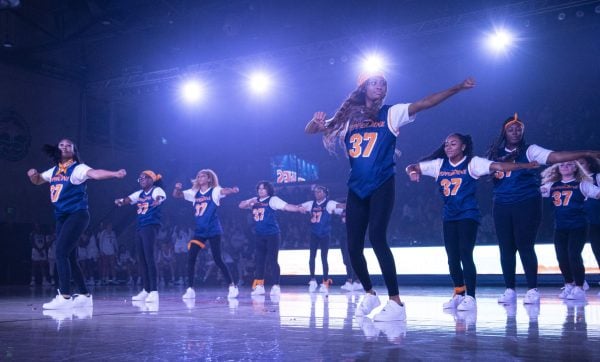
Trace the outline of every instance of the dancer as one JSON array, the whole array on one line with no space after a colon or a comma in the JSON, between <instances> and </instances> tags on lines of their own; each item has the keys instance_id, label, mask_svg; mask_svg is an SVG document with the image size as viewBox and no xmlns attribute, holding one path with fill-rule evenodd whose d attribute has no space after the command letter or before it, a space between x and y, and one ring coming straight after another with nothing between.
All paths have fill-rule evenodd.
<instances>
[{"instance_id":1,"label":"dancer","mask_svg":"<svg viewBox=\"0 0 600 362\"><path fill-rule=\"evenodd\" d=\"M558 296L563 299L583 301L587 298L584 288L585 276L585 270L581 254L586 241L586 215L584 207L585 198L600 199L600 187L593 184L583 168L575 160L556 164L542 172L542 181L541 192L543 197L551 197L555 212L555 227L554 242L558 263L565 282L564 288Z\"/></svg>"},{"instance_id":2,"label":"dancer","mask_svg":"<svg viewBox=\"0 0 600 362\"><path fill-rule=\"evenodd\" d=\"M174 198L183 198L193 204L196 223L193 239L188 244L188 287L182 299L195 299L194 283L196 259L199 252L204 248L206 243L210 242L210 249L215 263L219 268L223 274L229 286L228 294L228 298L236 298L239 293L238 289L232 279L231 274L223 260L221 254L221 236L223 232L221 224L217 215L217 207L220 206L220 200L228 195L238 193L240 188L236 187L228 188L220 186L217 174L212 169L203 169L197 172L196 178L192 182L192 188L182 191L183 187L181 183L176 183L173 193Z\"/></svg>"},{"instance_id":3,"label":"dancer","mask_svg":"<svg viewBox=\"0 0 600 362\"><path fill-rule=\"evenodd\" d=\"M516 253L518 250L527 282L528 290L523 299L523 304L530 304L539 303L540 296L537 287L537 275L538 263L534 248L537 233L541 220L541 206L540 183L538 171L530 169L523 169L510 172L496 172L494 180L493 214L500 251L501 264L506 290L498 299L498 303L514 303L517 297L515 276L516 260ZM534 144L526 144L524 136L524 122L515 114L504 121L498 138L491 146L486 157L492 161L505 162L516 162L523 163L535 161L541 165L545 165L575 160L587 156L596 157L600 156L600 151L565 151L557 152L546 149Z\"/></svg>"},{"instance_id":4,"label":"dancer","mask_svg":"<svg viewBox=\"0 0 600 362\"><path fill-rule=\"evenodd\" d=\"M372 285L363 251L367 226L369 230L369 239L379 262L390 299L384 308L374 317L376 321L406 320L405 309L399 295L395 262L386 238L387 227L391 216L395 197L394 156L396 138L400 127L414 121L415 115L419 112L437 105L443 101L461 91L475 86L474 80L470 78L446 90L436 93L410 104L382 105L387 91L387 82L382 73L378 74L362 74L358 80L358 86L343 103L331 119L326 120L325 112L316 112L304 131L311 133L323 132L323 141L326 149L333 153L338 144L345 149L350 161L351 171L348 183L349 189L346 207L348 241L352 265L364 288L366 293L356 311L357 316L365 316L381 304Z\"/></svg>"},{"instance_id":5,"label":"dancer","mask_svg":"<svg viewBox=\"0 0 600 362\"><path fill-rule=\"evenodd\" d=\"M600 200L591 198L587 198L584 204L588 225L588 236L592 249L594 255L598 265L600 268ZM600 159L588 157L584 157L578 161L592 181L595 186L600 186ZM584 281L584 288L586 284ZM600 292L598 294L600 297Z\"/></svg>"},{"instance_id":6,"label":"dancer","mask_svg":"<svg viewBox=\"0 0 600 362\"><path fill-rule=\"evenodd\" d=\"M319 293L328 293L332 281L329 277L328 273L329 269L327 257L331 238L331 215L335 213L339 215L343 212L345 205L341 204L329 199L329 192L326 187L317 185L313 189L314 196L314 200L305 202L301 206L307 211L311 211L311 219L310 217L311 227L309 265L310 278L309 285L309 292L315 292L318 286L315 277L315 262L317 249L321 248L321 258L323 273L322 283L319 289Z\"/></svg>"},{"instance_id":7,"label":"dancer","mask_svg":"<svg viewBox=\"0 0 600 362\"><path fill-rule=\"evenodd\" d=\"M29 169L27 174L31 182L36 185L50 182L50 198L53 205L56 222L56 264L58 275L58 295L50 302L43 304L43 309L66 309L74 307L91 307L93 303L93 298L86 286L82 272L76 258L76 249L80 238L89 222L88 200L85 181L89 179L100 180L114 178L123 178L126 174L126 170L110 171L91 168L82 162L78 149L72 140L64 138L57 145L44 145L43 150L51 159L55 166L40 174L36 169ZM79 294L71 294L71 276L78 289Z\"/></svg>"},{"instance_id":8,"label":"dancer","mask_svg":"<svg viewBox=\"0 0 600 362\"><path fill-rule=\"evenodd\" d=\"M473 155L473 143L470 136L457 133L453 133L446 138L443 144L430 155L422 159L419 163L410 165L405 169L412 181L418 182L421 175L432 176L438 183L440 193L444 202L443 215L443 227L444 243L448 259L449 270L454 286L454 293L451 299L443 305L444 309L472 310L476 309L475 291L476 287L476 269L473 257L473 252L477 236L477 232L481 217L476 196L476 181L482 176L498 171L508 172L524 168L533 168L538 166L536 162L526 163L502 163L494 162Z\"/></svg>"},{"instance_id":9,"label":"dancer","mask_svg":"<svg viewBox=\"0 0 600 362\"><path fill-rule=\"evenodd\" d=\"M157 234L161 224L161 208L162 204L166 199L166 194L162 187L163 185L162 175L156 173L151 170L146 170L141 172L138 180L141 190L135 192L124 198L116 199L115 204L120 207L124 205L135 204L137 208L137 217L138 221L136 233L136 245L139 270L142 280L143 289L136 295L132 297L132 301L144 301L147 303L159 303L159 295L157 289L157 269L154 256L154 246Z\"/></svg>"},{"instance_id":10,"label":"dancer","mask_svg":"<svg viewBox=\"0 0 600 362\"><path fill-rule=\"evenodd\" d=\"M252 210L256 238L255 255L256 270L251 295L256 296L265 295L265 271L268 267L272 274L269 280L273 283L269 296L277 298L280 294L280 268L278 262L278 257L279 247L281 240L280 230L276 215L276 210L305 213L306 211L303 207L287 203L275 195L275 191L273 185L267 181L260 181L257 185L257 196L240 202L239 207L243 209L248 209Z\"/></svg>"}]
</instances>

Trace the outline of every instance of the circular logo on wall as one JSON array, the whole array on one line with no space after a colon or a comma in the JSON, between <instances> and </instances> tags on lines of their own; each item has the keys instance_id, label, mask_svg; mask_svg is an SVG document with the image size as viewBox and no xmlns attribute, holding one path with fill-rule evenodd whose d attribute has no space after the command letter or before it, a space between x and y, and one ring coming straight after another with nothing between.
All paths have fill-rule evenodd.
<instances>
[{"instance_id":1,"label":"circular logo on wall","mask_svg":"<svg viewBox=\"0 0 600 362\"><path fill-rule=\"evenodd\" d=\"M19 161L25 157L30 147L31 141L31 134L28 126L25 120L16 112L9 110L0 111L0 159L11 161Z\"/></svg>"}]
</instances>

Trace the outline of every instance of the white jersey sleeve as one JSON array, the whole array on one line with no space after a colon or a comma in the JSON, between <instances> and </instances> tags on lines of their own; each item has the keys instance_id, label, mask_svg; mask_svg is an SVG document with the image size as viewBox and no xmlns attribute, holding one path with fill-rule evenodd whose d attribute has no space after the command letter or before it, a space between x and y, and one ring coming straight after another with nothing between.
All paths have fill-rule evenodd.
<instances>
[{"instance_id":1,"label":"white jersey sleeve","mask_svg":"<svg viewBox=\"0 0 600 362\"><path fill-rule=\"evenodd\" d=\"M195 201L195 195L198 192L192 189L188 189L183 191L183 195L185 200L194 203Z\"/></svg>"},{"instance_id":2,"label":"white jersey sleeve","mask_svg":"<svg viewBox=\"0 0 600 362\"><path fill-rule=\"evenodd\" d=\"M217 186L213 188L211 197L217 206L220 206L220 200L226 196L221 194L222 188L223 187Z\"/></svg>"},{"instance_id":3,"label":"white jersey sleeve","mask_svg":"<svg viewBox=\"0 0 600 362\"><path fill-rule=\"evenodd\" d=\"M269 205L272 209L277 210L283 210L288 203L276 196L272 196L269 201Z\"/></svg>"},{"instance_id":4,"label":"white jersey sleeve","mask_svg":"<svg viewBox=\"0 0 600 362\"><path fill-rule=\"evenodd\" d=\"M535 161L539 163L541 165L545 165L547 164L547 160L549 156L553 151L546 149L543 148L537 145L533 144L528 147L526 153L527 158L530 162Z\"/></svg>"},{"instance_id":5,"label":"white jersey sleeve","mask_svg":"<svg viewBox=\"0 0 600 362\"><path fill-rule=\"evenodd\" d=\"M153 199L155 200L159 197L161 197L163 198L163 202L167 197L165 191L160 187L155 187L152 194Z\"/></svg>"},{"instance_id":6,"label":"white jersey sleeve","mask_svg":"<svg viewBox=\"0 0 600 362\"><path fill-rule=\"evenodd\" d=\"M426 176L430 176L436 179L438 178L441 167L443 163L443 159L439 158L437 159L420 162L419 163L419 167L421 171L421 174Z\"/></svg>"},{"instance_id":7,"label":"white jersey sleeve","mask_svg":"<svg viewBox=\"0 0 600 362\"><path fill-rule=\"evenodd\" d=\"M337 208L337 202L331 200L327 202L326 209L329 214L334 214L339 210L339 213L337 214L341 214L342 209L338 209Z\"/></svg>"},{"instance_id":8,"label":"white jersey sleeve","mask_svg":"<svg viewBox=\"0 0 600 362\"><path fill-rule=\"evenodd\" d=\"M542 197L550 197L550 191L553 184L552 182L548 182L550 183L543 184L540 188L540 190Z\"/></svg>"},{"instance_id":9,"label":"white jersey sleeve","mask_svg":"<svg viewBox=\"0 0 600 362\"><path fill-rule=\"evenodd\" d=\"M312 208L313 202L314 201L308 201L303 203L299 206L301 206L306 210L310 212Z\"/></svg>"},{"instance_id":10,"label":"white jersey sleeve","mask_svg":"<svg viewBox=\"0 0 600 362\"><path fill-rule=\"evenodd\" d=\"M387 121L388 127L393 134L397 136L399 133L399 128L405 125L414 121L416 117L416 115L409 116L409 112L408 109L411 103L404 103L402 104L397 104L390 107L388 111L388 117Z\"/></svg>"},{"instance_id":11,"label":"white jersey sleeve","mask_svg":"<svg viewBox=\"0 0 600 362\"><path fill-rule=\"evenodd\" d=\"M580 183L580 189L582 193L586 198L599 199L600 197L600 187L594 185L590 182L588 181L584 181Z\"/></svg>"},{"instance_id":12,"label":"white jersey sleeve","mask_svg":"<svg viewBox=\"0 0 600 362\"><path fill-rule=\"evenodd\" d=\"M129 195L128 197L131 201L131 204L133 204L137 203L142 192L142 190L139 190Z\"/></svg>"},{"instance_id":13,"label":"white jersey sleeve","mask_svg":"<svg viewBox=\"0 0 600 362\"><path fill-rule=\"evenodd\" d=\"M474 178L477 179L482 176L491 174L490 167L493 161L483 158L475 156L470 161L468 167L469 174Z\"/></svg>"},{"instance_id":14,"label":"white jersey sleeve","mask_svg":"<svg viewBox=\"0 0 600 362\"><path fill-rule=\"evenodd\" d=\"M84 164L79 164L77 165L76 165L70 178L71 183L75 185L79 185L81 184L90 178L87 174L88 171L92 168Z\"/></svg>"},{"instance_id":15,"label":"white jersey sleeve","mask_svg":"<svg viewBox=\"0 0 600 362\"><path fill-rule=\"evenodd\" d=\"M40 174L41 178L46 181L49 182L50 182L51 179L53 174L56 167L56 166L47 170Z\"/></svg>"}]
</instances>

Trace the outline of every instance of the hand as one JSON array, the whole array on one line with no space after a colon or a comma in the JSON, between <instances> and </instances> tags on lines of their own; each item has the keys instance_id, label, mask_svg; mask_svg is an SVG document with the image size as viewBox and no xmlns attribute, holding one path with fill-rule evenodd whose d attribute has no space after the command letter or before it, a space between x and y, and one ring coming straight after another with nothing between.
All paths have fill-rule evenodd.
<instances>
[{"instance_id":1,"label":"hand","mask_svg":"<svg viewBox=\"0 0 600 362\"><path fill-rule=\"evenodd\" d=\"M296 206L298 210L298 212L300 212L302 214L306 214L308 210L307 210L303 207L299 205L296 205Z\"/></svg>"},{"instance_id":2,"label":"hand","mask_svg":"<svg viewBox=\"0 0 600 362\"><path fill-rule=\"evenodd\" d=\"M231 188L231 189L233 193L237 193L241 190L238 189L240 188L236 186L234 187Z\"/></svg>"},{"instance_id":3,"label":"hand","mask_svg":"<svg viewBox=\"0 0 600 362\"><path fill-rule=\"evenodd\" d=\"M124 203L122 198L118 198L120 199L115 199L114 202L116 205L120 207L123 206Z\"/></svg>"},{"instance_id":4,"label":"hand","mask_svg":"<svg viewBox=\"0 0 600 362\"><path fill-rule=\"evenodd\" d=\"M28 177L30 177L30 178L39 176L39 174L37 170L35 169L29 169L27 173Z\"/></svg>"},{"instance_id":5,"label":"hand","mask_svg":"<svg viewBox=\"0 0 600 362\"><path fill-rule=\"evenodd\" d=\"M415 182L419 182L420 180L420 175L419 173L415 171L411 171L409 174L409 177L411 181Z\"/></svg>"},{"instance_id":6,"label":"hand","mask_svg":"<svg viewBox=\"0 0 600 362\"><path fill-rule=\"evenodd\" d=\"M115 177L121 179L125 177L126 175L127 174L125 169L121 169L117 171L116 170Z\"/></svg>"},{"instance_id":7,"label":"hand","mask_svg":"<svg viewBox=\"0 0 600 362\"><path fill-rule=\"evenodd\" d=\"M529 161L527 169L528 168L532 169L535 168L539 168L540 166L540 164L536 161L532 161L534 162L530 162Z\"/></svg>"},{"instance_id":8,"label":"hand","mask_svg":"<svg viewBox=\"0 0 600 362\"><path fill-rule=\"evenodd\" d=\"M180 190L181 190L183 186L182 187L182 183L178 182L175 184L175 189Z\"/></svg>"},{"instance_id":9,"label":"hand","mask_svg":"<svg viewBox=\"0 0 600 362\"><path fill-rule=\"evenodd\" d=\"M461 90L466 89L470 89L475 87L476 83L475 84L475 79L471 77L467 77L460 85L459 83L459 86Z\"/></svg>"},{"instance_id":10,"label":"hand","mask_svg":"<svg viewBox=\"0 0 600 362\"><path fill-rule=\"evenodd\" d=\"M315 112L311 121L311 122L315 123L324 128L325 126L326 113L325 112L317 111L319 112Z\"/></svg>"}]
</instances>

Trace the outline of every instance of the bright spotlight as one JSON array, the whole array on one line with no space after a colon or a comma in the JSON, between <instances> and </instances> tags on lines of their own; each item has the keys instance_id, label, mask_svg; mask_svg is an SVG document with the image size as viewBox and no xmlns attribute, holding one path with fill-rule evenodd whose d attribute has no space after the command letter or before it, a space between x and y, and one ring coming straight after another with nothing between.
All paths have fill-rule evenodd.
<instances>
[{"instance_id":1,"label":"bright spotlight","mask_svg":"<svg viewBox=\"0 0 600 362\"><path fill-rule=\"evenodd\" d=\"M372 55L367 56L363 61L362 67L364 72L371 73L375 73L383 71L385 67L385 60L381 56L376 54L372 54Z\"/></svg>"},{"instance_id":2,"label":"bright spotlight","mask_svg":"<svg viewBox=\"0 0 600 362\"><path fill-rule=\"evenodd\" d=\"M181 87L181 95L183 99L186 103L193 104L198 103L202 97L204 92L202 85L198 81L194 80L187 80Z\"/></svg>"},{"instance_id":3,"label":"bright spotlight","mask_svg":"<svg viewBox=\"0 0 600 362\"><path fill-rule=\"evenodd\" d=\"M261 72L253 73L249 78L249 87L253 92L258 94L262 94L267 92L271 86L272 82L270 77L266 74Z\"/></svg>"},{"instance_id":4,"label":"bright spotlight","mask_svg":"<svg viewBox=\"0 0 600 362\"><path fill-rule=\"evenodd\" d=\"M503 29L499 29L492 34L488 35L487 40L487 44L490 49L497 53L504 52L512 45L513 41L513 36L507 31Z\"/></svg>"}]
</instances>

